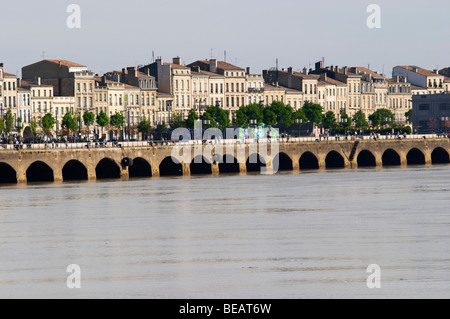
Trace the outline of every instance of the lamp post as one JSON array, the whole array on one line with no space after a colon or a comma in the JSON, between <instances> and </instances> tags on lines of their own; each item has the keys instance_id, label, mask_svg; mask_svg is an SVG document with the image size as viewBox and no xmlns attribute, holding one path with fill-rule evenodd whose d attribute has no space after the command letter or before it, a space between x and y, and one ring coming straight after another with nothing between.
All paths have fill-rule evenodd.
<instances>
[{"instance_id":1,"label":"lamp post","mask_svg":"<svg viewBox=\"0 0 450 319\"><path fill-rule=\"evenodd\" d=\"M445 128L444 129L444 132L447 133L448 133L447 130L448 126L448 122L450 118L448 117L441 117L441 127Z\"/></svg>"},{"instance_id":2,"label":"lamp post","mask_svg":"<svg viewBox=\"0 0 450 319\"><path fill-rule=\"evenodd\" d=\"M300 129L301 131L301 126L303 122L303 120L301 119L297 119L299 118L295 119L295 123L298 124L299 128L298 126L298 136L299 138L301 134Z\"/></svg>"}]
</instances>

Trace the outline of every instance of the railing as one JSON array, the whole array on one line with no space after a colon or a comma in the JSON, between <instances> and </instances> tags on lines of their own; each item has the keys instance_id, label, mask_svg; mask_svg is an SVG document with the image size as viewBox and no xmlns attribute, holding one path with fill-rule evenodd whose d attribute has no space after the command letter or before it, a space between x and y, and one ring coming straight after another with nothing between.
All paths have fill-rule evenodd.
<instances>
[{"instance_id":1,"label":"railing","mask_svg":"<svg viewBox=\"0 0 450 319\"><path fill-rule=\"evenodd\" d=\"M238 139L202 140L178 141L180 142L157 140L153 141L117 142L61 143L21 144L0 144L0 152L4 150L56 150L75 149L130 148L168 146L178 145L185 146L189 145L224 144L236 144L241 145L257 143L272 143L276 142L286 144L310 143L325 142L345 142L359 140L371 141L400 140L415 140L448 138L448 135L428 134L420 135L382 135L375 138L374 136L331 136L309 137L298 137L254 139Z\"/></svg>"}]
</instances>

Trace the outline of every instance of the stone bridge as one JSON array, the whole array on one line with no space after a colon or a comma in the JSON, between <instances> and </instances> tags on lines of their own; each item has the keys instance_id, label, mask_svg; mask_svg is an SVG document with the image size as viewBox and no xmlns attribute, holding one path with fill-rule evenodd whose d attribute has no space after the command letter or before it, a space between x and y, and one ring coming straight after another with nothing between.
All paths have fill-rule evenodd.
<instances>
[{"instance_id":1,"label":"stone bridge","mask_svg":"<svg viewBox=\"0 0 450 319\"><path fill-rule=\"evenodd\" d=\"M180 164L174 163L171 157L174 146L157 146L102 148L30 150L0 150L0 184L36 182L59 182L77 180L120 179L182 175L239 173L256 172L265 167L270 170L274 167L273 163L279 163L278 170L305 170L339 168L346 169L364 167L398 166L442 164L449 163L450 139L399 140L376 140L304 142L281 143L277 145L279 153L270 154L275 145L262 143L244 144L231 144L232 151L228 151L229 156L222 156L219 148L211 150L211 145L198 146L197 153L194 146L186 146L181 154L185 156L186 162ZM127 166L123 159L132 159L133 166ZM206 161L200 156L202 152L209 154ZM270 150L260 151L266 147ZM279 160L274 162L274 156Z\"/></svg>"}]
</instances>

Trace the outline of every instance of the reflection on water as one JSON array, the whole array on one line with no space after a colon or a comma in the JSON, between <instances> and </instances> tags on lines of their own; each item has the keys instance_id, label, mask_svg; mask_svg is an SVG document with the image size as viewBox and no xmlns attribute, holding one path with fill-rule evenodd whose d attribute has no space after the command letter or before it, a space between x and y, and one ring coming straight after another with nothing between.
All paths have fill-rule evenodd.
<instances>
[{"instance_id":1,"label":"reflection on water","mask_svg":"<svg viewBox=\"0 0 450 319\"><path fill-rule=\"evenodd\" d=\"M126 182L112 181L11 186L2 186L0 206L0 297L81 297L219 298L384 297L449 297L450 257L449 166L422 167L409 168L314 171L303 173L281 173L271 176L257 174L138 179ZM70 291L66 286L68 264L79 264L82 272L82 289ZM382 289L370 290L366 285L368 264L379 264L382 270Z\"/></svg>"}]
</instances>

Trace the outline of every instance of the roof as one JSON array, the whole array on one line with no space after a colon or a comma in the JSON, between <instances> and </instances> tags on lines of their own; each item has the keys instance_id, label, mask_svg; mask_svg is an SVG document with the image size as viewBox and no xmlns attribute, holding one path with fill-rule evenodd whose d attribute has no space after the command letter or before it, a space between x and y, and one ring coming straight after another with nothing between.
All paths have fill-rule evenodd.
<instances>
[{"instance_id":1,"label":"roof","mask_svg":"<svg viewBox=\"0 0 450 319\"><path fill-rule=\"evenodd\" d=\"M4 72L4 74L3 72L4 77L16 77L16 75Z\"/></svg>"},{"instance_id":2,"label":"roof","mask_svg":"<svg viewBox=\"0 0 450 319\"><path fill-rule=\"evenodd\" d=\"M85 66L80 64L65 60L46 60L44 61L50 62L56 64L58 64L58 66L60 62L62 66L69 67L87 67Z\"/></svg>"},{"instance_id":3,"label":"roof","mask_svg":"<svg viewBox=\"0 0 450 319\"><path fill-rule=\"evenodd\" d=\"M424 76L444 76L440 74L437 74L429 70L418 67L412 66L396 66L406 70L417 73ZM418 71L415 71L416 70Z\"/></svg>"},{"instance_id":4,"label":"roof","mask_svg":"<svg viewBox=\"0 0 450 319\"><path fill-rule=\"evenodd\" d=\"M137 72L137 77L140 78L154 78L153 76L145 74L145 73L138 71Z\"/></svg>"},{"instance_id":5,"label":"roof","mask_svg":"<svg viewBox=\"0 0 450 319\"><path fill-rule=\"evenodd\" d=\"M365 67L350 67L349 69L350 71L355 70L356 72L356 74L364 73L369 74L373 77L378 78L384 78L384 77L376 72L369 69ZM354 73L353 71L352 73Z\"/></svg>"},{"instance_id":6,"label":"roof","mask_svg":"<svg viewBox=\"0 0 450 319\"><path fill-rule=\"evenodd\" d=\"M160 91L157 91L157 96L164 96L173 97L173 96L172 94Z\"/></svg>"},{"instance_id":7,"label":"roof","mask_svg":"<svg viewBox=\"0 0 450 319\"><path fill-rule=\"evenodd\" d=\"M241 71L245 71L244 69L235 65L228 63L224 61L217 61L217 69L226 70L232 70ZM193 63L195 64L197 62L204 63L202 64L210 65L210 61L206 60L199 60Z\"/></svg>"},{"instance_id":8,"label":"roof","mask_svg":"<svg viewBox=\"0 0 450 319\"><path fill-rule=\"evenodd\" d=\"M428 89L423 87L412 85L411 85L411 90L426 90Z\"/></svg>"},{"instance_id":9,"label":"roof","mask_svg":"<svg viewBox=\"0 0 450 319\"><path fill-rule=\"evenodd\" d=\"M318 85L334 85L339 86L337 85L347 86L347 84L343 82L333 79L334 78L327 77L326 81L325 79L319 80Z\"/></svg>"},{"instance_id":10,"label":"roof","mask_svg":"<svg viewBox=\"0 0 450 319\"><path fill-rule=\"evenodd\" d=\"M397 81L396 79L393 79L387 78L386 81L388 84L411 84L408 82Z\"/></svg>"},{"instance_id":11,"label":"roof","mask_svg":"<svg viewBox=\"0 0 450 319\"><path fill-rule=\"evenodd\" d=\"M267 89L271 90L269 89L278 90L286 90L286 87L280 86L281 85L275 86L265 83L264 86L264 87L267 91Z\"/></svg>"},{"instance_id":12,"label":"roof","mask_svg":"<svg viewBox=\"0 0 450 319\"><path fill-rule=\"evenodd\" d=\"M170 66L173 68L184 69L190 69L186 66L172 63L163 63L163 65Z\"/></svg>"}]
</instances>

